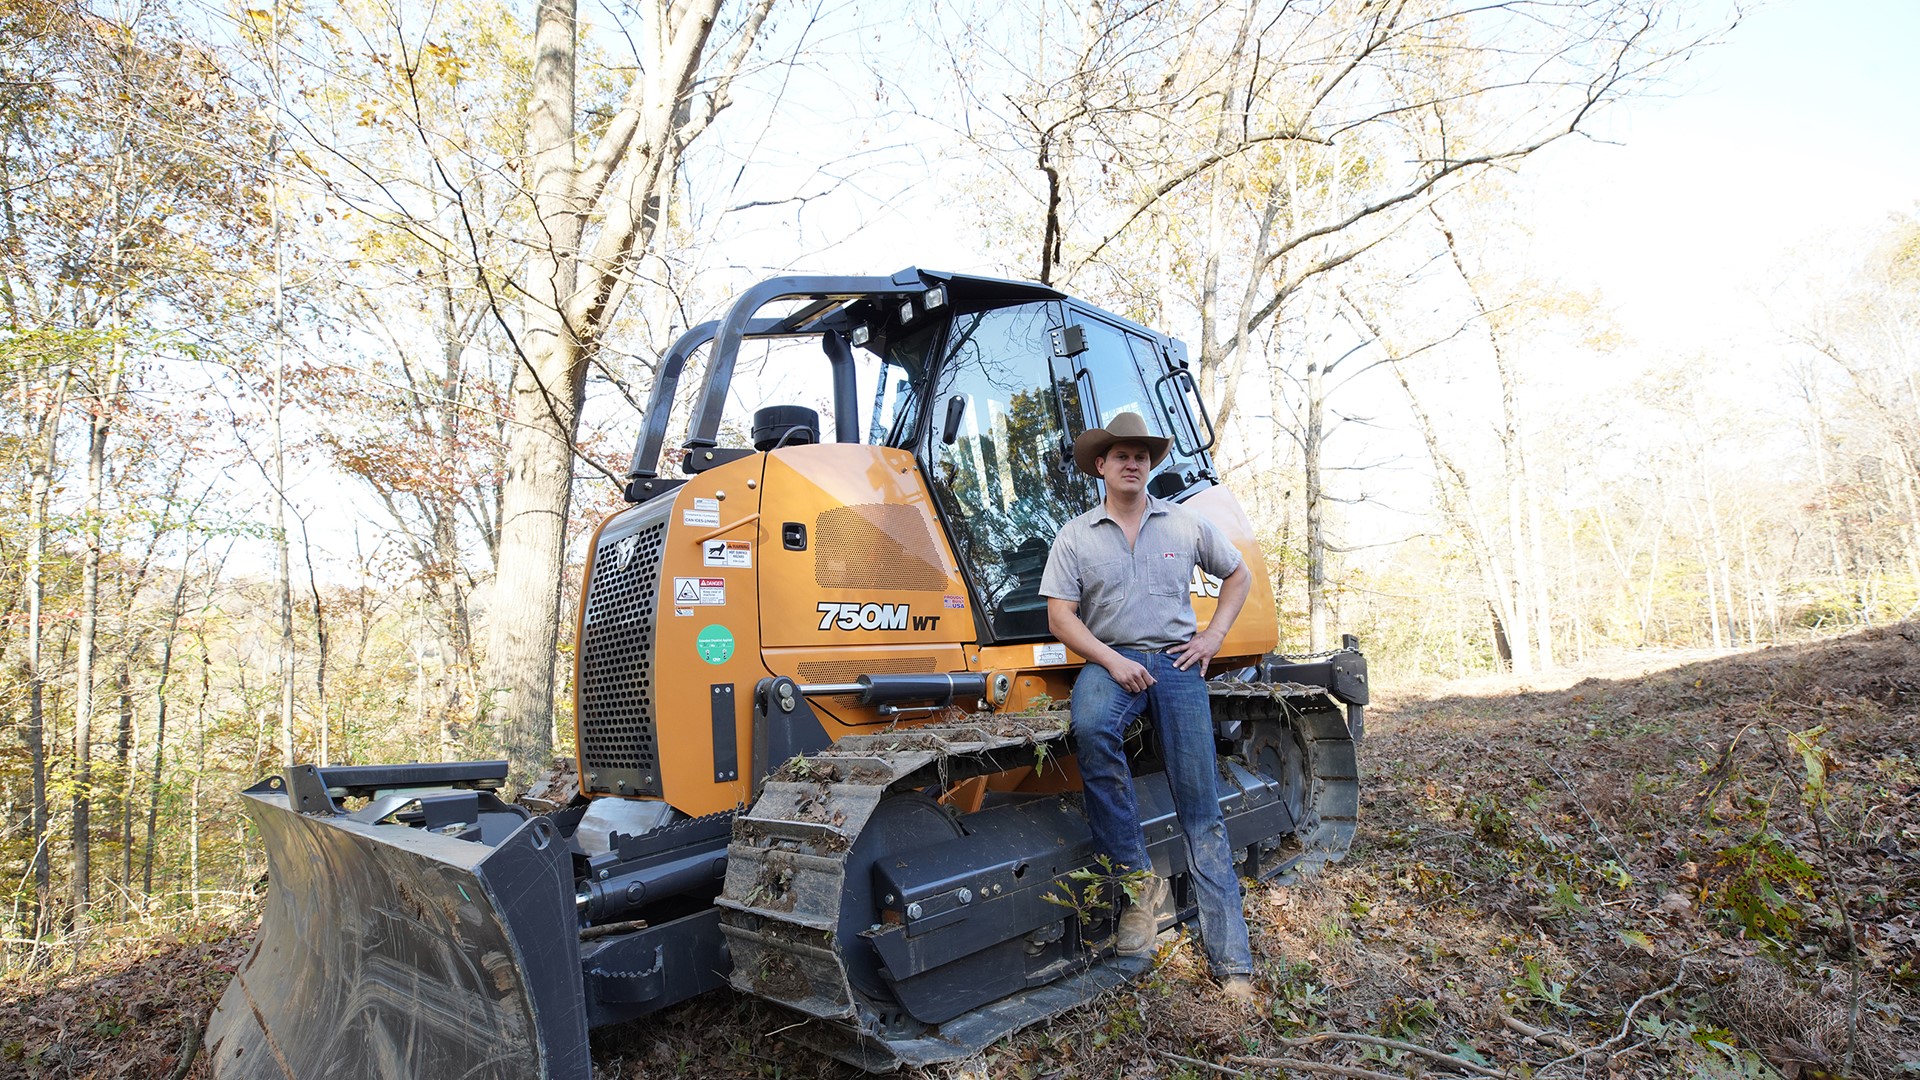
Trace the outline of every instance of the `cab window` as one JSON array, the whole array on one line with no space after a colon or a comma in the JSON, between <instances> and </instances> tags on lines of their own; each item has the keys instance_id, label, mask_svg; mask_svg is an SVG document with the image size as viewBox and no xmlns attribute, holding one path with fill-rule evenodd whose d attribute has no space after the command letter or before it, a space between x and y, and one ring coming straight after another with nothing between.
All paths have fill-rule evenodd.
<instances>
[{"instance_id":1,"label":"cab window","mask_svg":"<svg viewBox=\"0 0 1920 1080\"><path fill-rule=\"evenodd\" d=\"M1180 446L1196 443L1189 430L1178 432L1187 438L1177 438L1166 405L1153 387L1166 370L1153 341L1108 323L1075 313L1085 333L1086 351L1076 357L1085 381L1092 385L1091 401L1080 400L1087 427L1104 426L1118 413L1131 411L1142 417L1150 432L1170 439L1170 451L1149 480L1149 491L1157 497L1169 498L1190 486L1205 473L1204 461L1182 453Z\"/></svg>"},{"instance_id":2,"label":"cab window","mask_svg":"<svg viewBox=\"0 0 1920 1080\"><path fill-rule=\"evenodd\" d=\"M1072 468L1062 403L1074 390L1072 372L1054 357L1051 332L1058 324L1056 304L1038 303L955 316L929 405L934 483L985 622L995 641L1047 636L1046 603L1038 588L1052 542L1067 521L1093 505L1094 487Z\"/></svg>"}]
</instances>

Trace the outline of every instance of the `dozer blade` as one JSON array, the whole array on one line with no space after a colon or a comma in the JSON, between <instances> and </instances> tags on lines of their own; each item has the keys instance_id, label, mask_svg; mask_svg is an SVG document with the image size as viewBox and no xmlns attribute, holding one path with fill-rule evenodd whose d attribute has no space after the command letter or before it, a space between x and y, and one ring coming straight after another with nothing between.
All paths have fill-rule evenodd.
<instances>
[{"instance_id":1,"label":"dozer blade","mask_svg":"<svg viewBox=\"0 0 1920 1080\"><path fill-rule=\"evenodd\" d=\"M270 887L259 937L211 1018L208 1040L213 1071L219 1080L320 1080L335 1077L375 1080L588 1080L591 1073L568 848L546 817L528 819L495 847L396 824L367 824L335 812L322 791L320 813L298 813L277 778L244 793L269 857Z\"/></svg>"}]
</instances>

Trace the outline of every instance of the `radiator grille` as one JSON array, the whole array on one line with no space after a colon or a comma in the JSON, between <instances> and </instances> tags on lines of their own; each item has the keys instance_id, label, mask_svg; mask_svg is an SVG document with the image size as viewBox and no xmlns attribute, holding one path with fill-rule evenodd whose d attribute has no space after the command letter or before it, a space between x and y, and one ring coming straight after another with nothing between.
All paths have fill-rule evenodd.
<instances>
[{"instance_id":1,"label":"radiator grille","mask_svg":"<svg viewBox=\"0 0 1920 1080\"><path fill-rule=\"evenodd\" d=\"M896 504L858 504L833 508L821 513L816 522L816 581L821 587L855 589L897 589L937 592L949 587L949 578L942 567L940 549L920 508Z\"/></svg>"},{"instance_id":2,"label":"radiator grille","mask_svg":"<svg viewBox=\"0 0 1920 1080\"><path fill-rule=\"evenodd\" d=\"M613 790L609 773L633 773L624 792L660 795L655 718L654 658L660 571L666 528L663 521L614 540L603 540L596 553L584 617L580 692L582 756L587 771L601 773L600 780L588 784L590 790Z\"/></svg>"}]
</instances>

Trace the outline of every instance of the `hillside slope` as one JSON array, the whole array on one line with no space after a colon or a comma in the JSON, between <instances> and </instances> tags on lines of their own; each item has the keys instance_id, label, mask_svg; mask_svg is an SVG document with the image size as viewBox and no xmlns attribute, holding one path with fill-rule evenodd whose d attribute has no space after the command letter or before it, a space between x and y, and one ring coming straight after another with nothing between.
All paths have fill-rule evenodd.
<instances>
[{"instance_id":1,"label":"hillside slope","mask_svg":"<svg viewBox=\"0 0 1920 1080\"><path fill-rule=\"evenodd\" d=\"M1248 902L1265 1000L1255 1009L1224 1004L1189 942L1169 943L1157 975L945 1075L1032 1078L1310 1074L1412 1076L1425 1072L1552 1076L1920 1076L1920 625L1910 624L1829 641L1684 662L1656 656L1616 660L1603 676L1540 692L1503 678L1383 696L1369 715L1361 831L1350 858L1312 881L1258 889ZM702 1002L598 1040L597 1057L610 1077L843 1075L838 1066L765 1039L792 1019L743 1001ZM1825 773L1810 793L1809 760Z\"/></svg>"},{"instance_id":2,"label":"hillside slope","mask_svg":"<svg viewBox=\"0 0 1920 1080\"><path fill-rule=\"evenodd\" d=\"M1511 679L1384 692L1369 716L1362 829L1349 859L1312 880L1257 889L1248 900L1263 999L1256 1007L1228 1006L1205 978L1190 941L1166 941L1154 976L936 1076L1037 1078L1255 1075L1733 1077L1920 1077L1920 625L1906 624L1819 643L1688 661L1636 656L1572 685L1527 690ZM245 938L210 929L211 941L129 944L71 974L14 979L0 990L0 1076L167 1076L179 1055L182 1027L209 1008ZM719 992L648 1020L595 1035L596 1074L604 1078L857 1076L779 1038L792 1017Z\"/></svg>"}]
</instances>

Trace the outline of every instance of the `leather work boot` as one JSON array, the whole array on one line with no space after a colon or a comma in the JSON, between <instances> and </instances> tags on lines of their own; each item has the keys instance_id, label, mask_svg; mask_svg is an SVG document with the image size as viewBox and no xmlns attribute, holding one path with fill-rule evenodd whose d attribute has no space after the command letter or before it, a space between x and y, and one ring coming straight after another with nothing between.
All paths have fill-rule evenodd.
<instances>
[{"instance_id":1,"label":"leather work boot","mask_svg":"<svg viewBox=\"0 0 1920 1080\"><path fill-rule=\"evenodd\" d=\"M1158 915L1166 896L1167 886L1164 880L1155 875L1150 877L1142 887L1140 900L1130 905L1119 917L1117 929L1116 953L1123 956L1139 956L1151 954L1158 931Z\"/></svg>"},{"instance_id":2,"label":"leather work boot","mask_svg":"<svg viewBox=\"0 0 1920 1080\"><path fill-rule=\"evenodd\" d=\"M1223 977L1220 981L1221 989L1223 996L1233 1001L1241 1003L1253 1003L1257 997L1257 992L1254 984L1249 976L1236 974Z\"/></svg>"}]
</instances>

